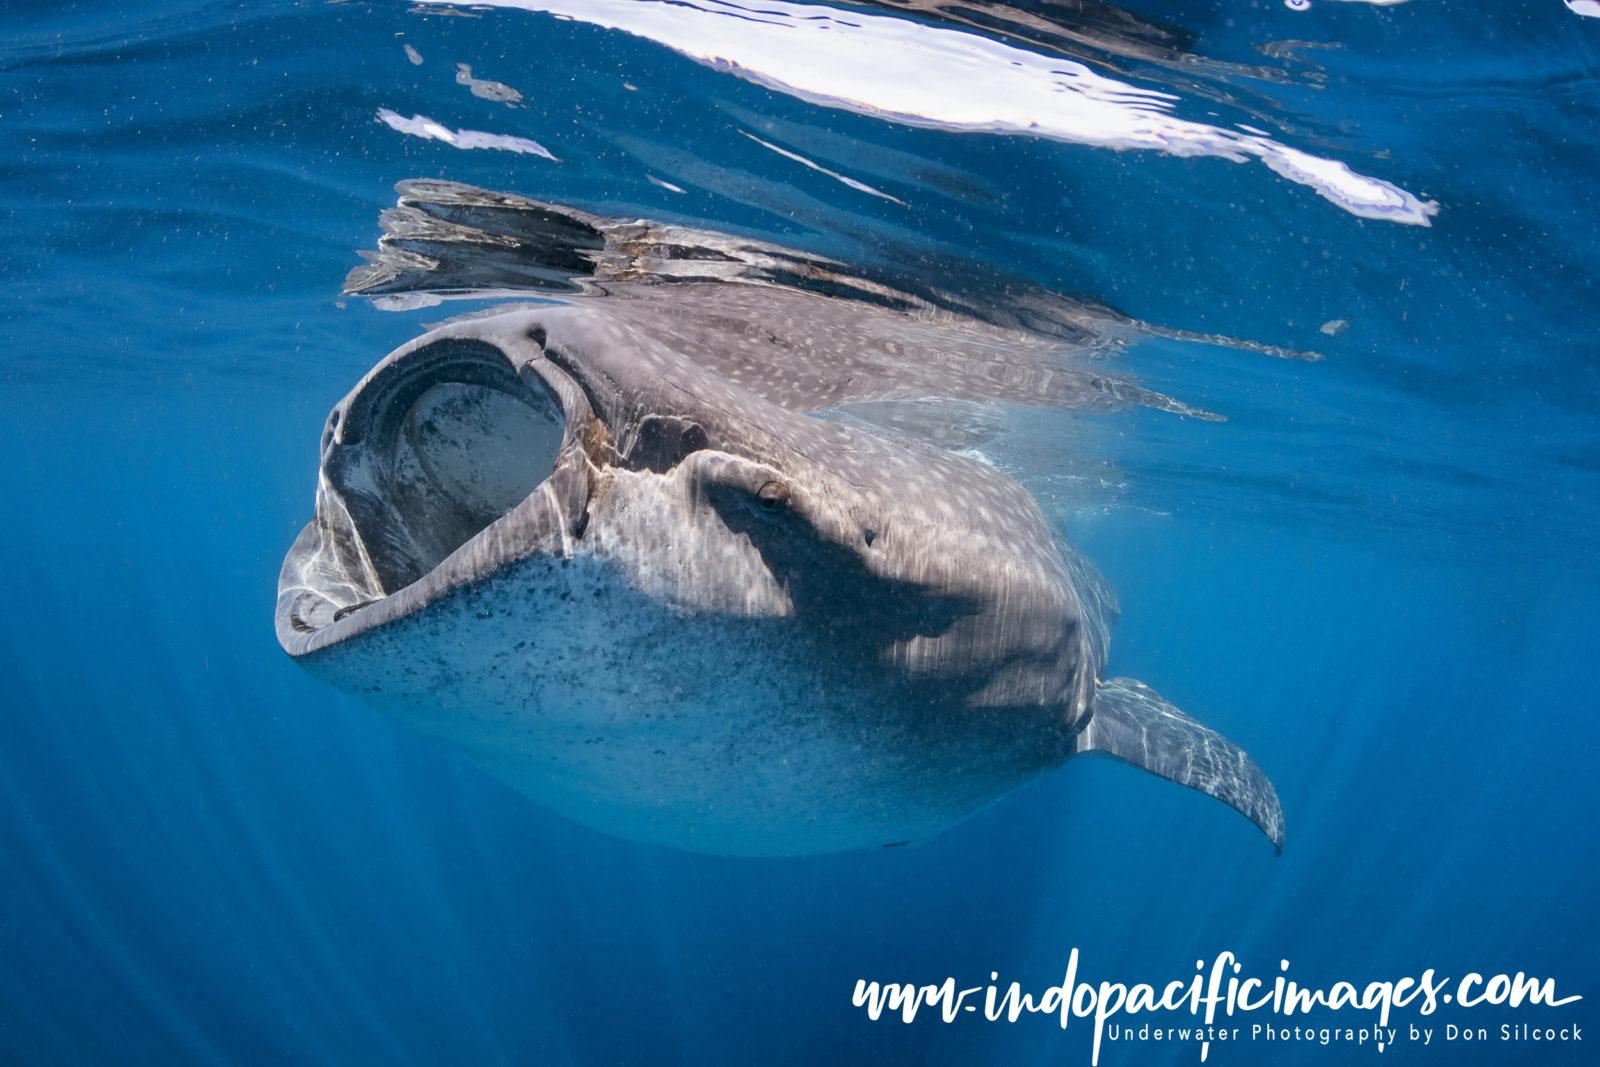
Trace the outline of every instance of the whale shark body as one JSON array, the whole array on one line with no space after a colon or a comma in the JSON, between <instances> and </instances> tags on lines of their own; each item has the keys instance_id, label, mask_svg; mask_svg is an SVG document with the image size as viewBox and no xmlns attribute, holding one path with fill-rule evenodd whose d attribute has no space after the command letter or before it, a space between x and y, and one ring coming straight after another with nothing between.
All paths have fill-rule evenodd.
<instances>
[{"instance_id":1,"label":"whale shark body","mask_svg":"<svg viewBox=\"0 0 1600 1067\"><path fill-rule=\"evenodd\" d=\"M1245 814L1281 849L1285 824L1272 784L1246 754L1133 679L1104 679L1112 598L1095 573L1055 536L1028 491L990 465L943 448L888 417L934 397L1099 408L1132 402L1186 411L1172 400L1045 357L1038 335L853 278L852 285L769 246L422 182L385 226L394 242L351 282L353 291L421 291L404 274L448 276L447 257L474 242L493 249L518 289L562 289L578 278L599 291L446 324L385 357L333 410L324 433L314 516L290 549L281 573L275 623L281 645L311 672L453 745L517 790L578 821L624 837L724 855L794 855L922 842L1020 784L1081 754L1104 753L1216 797ZM817 417L856 404L876 414L867 420Z\"/></svg>"}]
</instances>

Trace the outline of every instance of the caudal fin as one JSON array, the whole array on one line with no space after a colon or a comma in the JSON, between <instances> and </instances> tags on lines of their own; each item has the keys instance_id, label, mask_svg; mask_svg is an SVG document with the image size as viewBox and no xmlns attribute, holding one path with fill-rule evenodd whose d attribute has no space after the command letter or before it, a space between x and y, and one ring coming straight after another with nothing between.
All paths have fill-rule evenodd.
<instances>
[{"instance_id":1,"label":"caudal fin","mask_svg":"<svg viewBox=\"0 0 1600 1067\"><path fill-rule=\"evenodd\" d=\"M1142 682L1128 678L1117 678L1101 684L1094 700L1092 719L1077 739L1077 752L1104 752L1150 772L1219 799L1246 816L1269 837L1280 854L1285 841L1284 816L1275 789L1263 771L1241 748L1189 717Z\"/></svg>"}]
</instances>

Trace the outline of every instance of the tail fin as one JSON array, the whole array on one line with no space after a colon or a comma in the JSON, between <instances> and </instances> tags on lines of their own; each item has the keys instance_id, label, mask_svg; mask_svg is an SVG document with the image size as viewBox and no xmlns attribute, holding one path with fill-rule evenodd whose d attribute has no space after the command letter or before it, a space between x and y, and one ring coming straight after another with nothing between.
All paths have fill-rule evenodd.
<instances>
[{"instance_id":1,"label":"tail fin","mask_svg":"<svg viewBox=\"0 0 1600 1067\"><path fill-rule=\"evenodd\" d=\"M1254 761L1233 743L1184 714L1143 682L1127 678L1118 678L1101 684L1095 697L1092 718L1078 738L1077 752L1104 752L1150 772L1219 799L1252 820L1281 852L1285 841L1284 817L1274 786Z\"/></svg>"}]
</instances>

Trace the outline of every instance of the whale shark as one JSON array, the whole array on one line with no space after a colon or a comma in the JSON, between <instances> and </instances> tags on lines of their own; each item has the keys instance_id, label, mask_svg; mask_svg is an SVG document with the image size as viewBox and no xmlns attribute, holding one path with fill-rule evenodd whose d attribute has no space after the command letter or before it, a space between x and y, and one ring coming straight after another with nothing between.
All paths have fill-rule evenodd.
<instances>
[{"instance_id":1,"label":"whale shark","mask_svg":"<svg viewBox=\"0 0 1600 1067\"><path fill-rule=\"evenodd\" d=\"M616 219L442 183L411 183L385 226L388 244L346 283L350 292L522 291L555 295L447 322L386 356L333 408L323 432L314 513L283 560L274 621L282 648L309 672L437 738L529 798L580 823L626 838L721 855L788 856L923 843L1022 784L1084 755L1106 755L1221 800L1249 818L1281 852L1285 818L1271 781L1245 752L1134 679L1105 676L1115 598L1091 565L1058 535L1026 488L981 458L943 446L924 420L895 418L931 399L1105 410L1132 404L1200 415L1168 398L1060 357L1061 337L1120 327L1042 300L980 316L934 294L909 292L817 259L728 235ZM463 268L469 246L488 255L488 267Z\"/></svg>"}]
</instances>

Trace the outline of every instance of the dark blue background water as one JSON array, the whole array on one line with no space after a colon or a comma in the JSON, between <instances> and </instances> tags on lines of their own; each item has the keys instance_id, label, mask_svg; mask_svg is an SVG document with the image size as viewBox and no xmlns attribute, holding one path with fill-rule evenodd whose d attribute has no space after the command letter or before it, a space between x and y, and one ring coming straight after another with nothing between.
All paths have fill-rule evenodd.
<instances>
[{"instance_id":1,"label":"dark blue background water","mask_svg":"<svg viewBox=\"0 0 1600 1067\"><path fill-rule=\"evenodd\" d=\"M1166 982L1225 949L1269 976L1283 957L1307 983L1518 969L1552 977L1584 1003L1505 1017L1599 1023L1596 794L1600 448L1600 254L1593 181L1600 168L1600 26L1557 3L1263 4L1217 1L1141 8L1199 33L1194 52L1290 74L1286 83L1219 75L1179 105L1192 118L1221 112L1440 201L1431 229L1359 220L1259 167L905 127L797 102L618 33L508 10L473 19L409 14L404 3L7 5L0 42L0 560L0 1062L1087 1063L1087 1026L869 1023L848 1002L856 978L1053 983L1076 945L1087 977ZM1026 418L996 456L1035 490L1118 587L1124 608L1111 660L1249 748L1278 784L1290 824L1283 857L1216 804L1110 763L1083 762L1037 782L921 849L760 863L685 855L606 838L541 811L440 748L304 675L276 648L270 618L278 561L310 510L322 418L372 361L455 308L396 314L338 300L339 283L401 178L438 175L608 211L684 219L848 256L883 240L974 259L1107 301L1151 322L1322 351L1323 363L1291 363L1199 345L1155 341L1125 356L1124 372L1231 417L1219 425L1157 415ZM378 107L540 139L561 162L409 139L373 120ZM1382 1056L1407 1062L1591 1062L1597 1033L1578 1046L1395 1047ZM1212 1063L1363 1063L1374 1051L1245 1043L1212 1048ZM744 127L906 200L904 208L856 192L737 135ZM472 96L453 79L456 62L521 89L531 106L514 111ZM1324 88L1254 46L1283 39L1316 40ZM1104 1063L1198 1062L1192 1046L1108 1048ZM1502 1020L1445 1009L1430 1023Z\"/></svg>"}]
</instances>

